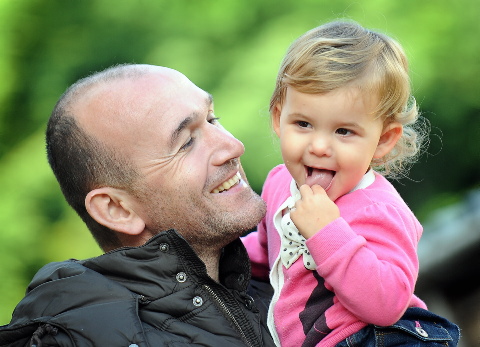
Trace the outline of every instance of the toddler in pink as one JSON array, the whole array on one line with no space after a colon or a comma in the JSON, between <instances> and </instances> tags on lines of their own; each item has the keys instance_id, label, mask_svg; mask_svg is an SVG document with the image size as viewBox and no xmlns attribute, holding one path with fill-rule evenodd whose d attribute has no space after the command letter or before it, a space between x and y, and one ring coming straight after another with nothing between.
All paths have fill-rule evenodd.
<instances>
[{"instance_id":1,"label":"toddler in pink","mask_svg":"<svg viewBox=\"0 0 480 347\"><path fill-rule=\"evenodd\" d=\"M269 173L261 195L267 204L267 213L256 231L243 238L251 260L253 278L269 280L275 292L269 308L268 325L278 346L335 346L348 342L350 347L360 331L365 340L357 345L366 346L379 341L376 337L383 327L399 325L412 326L412 331L421 339L420 329L427 334L429 329L443 329L445 333L442 338L455 346L459 328L445 320L445 326L435 326L421 313L428 308L414 293L418 272L417 245L422 233L422 227L402 198L384 176L403 177L419 152L426 130L421 128L417 107L411 94L405 54L399 44L388 36L368 30L353 22L332 22L311 30L292 43L282 63L270 105L273 129L279 137L284 162ZM418 316L418 320L403 319L411 307ZM390 337L379 344L388 345Z\"/></svg>"}]
</instances>

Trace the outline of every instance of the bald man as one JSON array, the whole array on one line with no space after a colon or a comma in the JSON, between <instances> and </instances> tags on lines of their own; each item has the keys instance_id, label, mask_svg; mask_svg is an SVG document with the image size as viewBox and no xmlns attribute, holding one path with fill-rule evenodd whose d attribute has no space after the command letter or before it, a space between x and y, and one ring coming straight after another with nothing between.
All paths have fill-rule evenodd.
<instances>
[{"instance_id":1,"label":"bald man","mask_svg":"<svg viewBox=\"0 0 480 347\"><path fill-rule=\"evenodd\" d=\"M105 253L99 257L81 261L72 260L46 265L37 273L28 287L26 296L15 309L11 323L0 328L0 346L191 346L269 346L273 343L254 302L246 292L250 277L249 261L239 237L258 223L265 214L265 203L248 185L242 174L239 158L244 152L243 144L223 128L215 115L212 96L198 87L180 72L163 67L146 65L119 65L84 78L70 87L59 100L49 120L46 135L48 160L66 199L87 225L93 236Z\"/></svg>"}]
</instances>

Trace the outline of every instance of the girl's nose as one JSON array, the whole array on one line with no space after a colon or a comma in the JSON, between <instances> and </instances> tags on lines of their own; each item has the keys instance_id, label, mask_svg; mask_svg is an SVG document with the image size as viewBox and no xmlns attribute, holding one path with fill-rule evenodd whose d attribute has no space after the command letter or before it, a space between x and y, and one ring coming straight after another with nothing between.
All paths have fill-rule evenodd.
<instances>
[{"instance_id":1,"label":"girl's nose","mask_svg":"<svg viewBox=\"0 0 480 347\"><path fill-rule=\"evenodd\" d=\"M330 157L332 154L332 150L331 143L329 139L323 136L316 136L312 141L310 144L309 148L309 152L319 157L325 156Z\"/></svg>"}]
</instances>

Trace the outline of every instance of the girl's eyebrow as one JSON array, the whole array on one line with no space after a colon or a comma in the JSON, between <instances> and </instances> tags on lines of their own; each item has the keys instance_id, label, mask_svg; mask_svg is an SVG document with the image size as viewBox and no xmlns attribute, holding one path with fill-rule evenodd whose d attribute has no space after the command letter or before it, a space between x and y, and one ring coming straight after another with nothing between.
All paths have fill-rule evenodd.
<instances>
[{"instance_id":1,"label":"girl's eyebrow","mask_svg":"<svg viewBox=\"0 0 480 347\"><path fill-rule=\"evenodd\" d=\"M344 127L349 127L362 128L362 127L359 123L355 122L348 122L346 123L345 123L340 124Z\"/></svg>"},{"instance_id":2,"label":"girl's eyebrow","mask_svg":"<svg viewBox=\"0 0 480 347\"><path fill-rule=\"evenodd\" d=\"M290 117L308 117L308 116L300 112L291 112L293 113L288 113L287 116Z\"/></svg>"}]
</instances>

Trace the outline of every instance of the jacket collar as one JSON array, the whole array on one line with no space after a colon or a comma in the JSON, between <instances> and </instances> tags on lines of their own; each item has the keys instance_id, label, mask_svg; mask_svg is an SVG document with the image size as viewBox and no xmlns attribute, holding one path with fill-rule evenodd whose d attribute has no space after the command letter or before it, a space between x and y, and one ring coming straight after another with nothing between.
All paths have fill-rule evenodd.
<instances>
[{"instance_id":1,"label":"jacket collar","mask_svg":"<svg viewBox=\"0 0 480 347\"><path fill-rule=\"evenodd\" d=\"M115 250L94 258L89 259L79 262L84 266L115 280L134 292L154 297L158 296L158 287L170 287L172 278L174 279L182 272L196 281L207 283L213 281L208 275L205 265L188 243L176 230L172 229L162 232L152 238L144 245L137 247L126 247ZM228 288L235 289L241 291L245 290L250 279L250 263L245 249L240 239L236 239L224 248L221 255L219 273L220 282Z\"/></svg>"}]
</instances>

